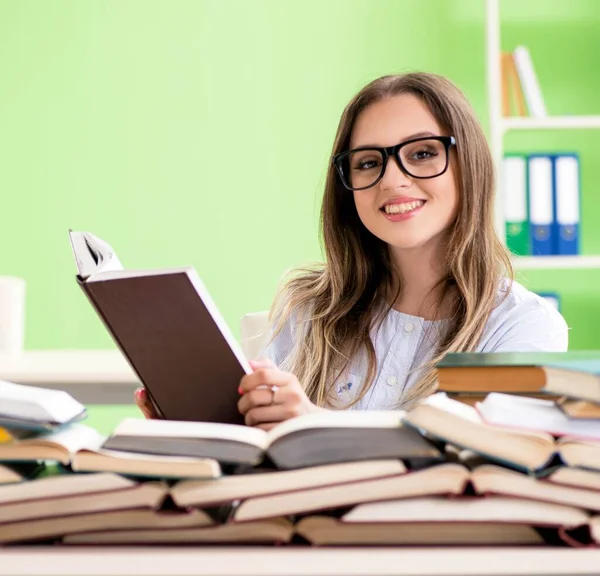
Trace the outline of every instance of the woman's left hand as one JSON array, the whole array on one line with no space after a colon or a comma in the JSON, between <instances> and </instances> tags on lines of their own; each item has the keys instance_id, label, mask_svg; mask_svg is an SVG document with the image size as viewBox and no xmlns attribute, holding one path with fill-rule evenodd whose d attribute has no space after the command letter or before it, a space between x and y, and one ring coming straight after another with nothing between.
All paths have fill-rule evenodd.
<instances>
[{"instance_id":1,"label":"woman's left hand","mask_svg":"<svg viewBox=\"0 0 600 576\"><path fill-rule=\"evenodd\" d=\"M250 426L255 426L265 430L269 430L282 421L304 414L325 411L326 409L318 407L309 400L296 376L288 372L284 372L278 368L269 360L258 360L250 362L253 372L243 377L240 383L239 390L241 397L238 403L238 408L241 414L245 416L245 423Z\"/></svg>"}]
</instances>

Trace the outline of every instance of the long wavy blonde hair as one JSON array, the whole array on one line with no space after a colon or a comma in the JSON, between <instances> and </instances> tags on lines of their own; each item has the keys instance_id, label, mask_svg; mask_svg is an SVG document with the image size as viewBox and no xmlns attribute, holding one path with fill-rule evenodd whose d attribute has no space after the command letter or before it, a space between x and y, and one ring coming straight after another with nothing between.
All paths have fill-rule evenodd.
<instances>
[{"instance_id":1,"label":"long wavy blonde hair","mask_svg":"<svg viewBox=\"0 0 600 576\"><path fill-rule=\"evenodd\" d=\"M402 290L401 279L394 273L387 245L369 232L359 219L352 195L343 187L331 161L327 174L320 218L320 238L325 254L325 263L295 269L281 285L272 307L270 317L275 336L291 317L295 329L294 347L283 368L295 373L309 397L316 405L327 406L335 382L359 351L366 350L367 376L351 405L359 401L373 384L377 369L375 350L370 335L371 328L389 309L380 305L387 302L391 286L398 286L397 296ZM400 401L406 406L436 390L435 364L448 352L471 351L477 346L491 310L497 304L498 286L504 276L514 277L509 254L499 241L493 226L494 172L490 150L474 111L460 90L446 78L426 73L410 73L402 75L384 76L369 83L349 103L341 116L331 156L348 149L353 128L359 114L370 105L380 100L402 94L414 94L426 105L441 127L456 138L457 183L459 190L457 215L447 235L447 274L434 289L440 296L436 299L437 305L451 295L451 316L431 359L422 369L422 376Z\"/></svg>"}]
</instances>

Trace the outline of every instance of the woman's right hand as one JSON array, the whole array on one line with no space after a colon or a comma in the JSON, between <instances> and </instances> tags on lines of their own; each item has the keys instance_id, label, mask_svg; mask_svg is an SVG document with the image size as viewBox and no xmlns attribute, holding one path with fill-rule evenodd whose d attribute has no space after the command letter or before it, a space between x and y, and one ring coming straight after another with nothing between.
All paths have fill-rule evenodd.
<instances>
[{"instance_id":1,"label":"woman's right hand","mask_svg":"<svg viewBox=\"0 0 600 576\"><path fill-rule=\"evenodd\" d=\"M148 395L144 388L138 388L135 392L134 396L136 404L143 414L145 418L150 419L156 419L160 418L160 417L152 404Z\"/></svg>"}]
</instances>

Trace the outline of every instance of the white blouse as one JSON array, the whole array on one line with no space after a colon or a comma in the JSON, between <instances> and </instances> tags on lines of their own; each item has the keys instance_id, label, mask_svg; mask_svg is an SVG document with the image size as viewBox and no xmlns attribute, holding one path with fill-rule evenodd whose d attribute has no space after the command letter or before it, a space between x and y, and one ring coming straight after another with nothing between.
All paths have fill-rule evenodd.
<instances>
[{"instance_id":1,"label":"white blouse","mask_svg":"<svg viewBox=\"0 0 600 576\"><path fill-rule=\"evenodd\" d=\"M377 330L371 333L377 360L377 372L375 381L365 396L350 409L361 410L384 410L401 408L404 393L420 379L421 373L420 367L431 359L447 320L429 321L417 316L408 315L392 309L385 317ZM562 315L549 303L514 280L509 295L491 312L476 352L526 352L541 351L562 352L568 349L568 327ZM366 353L363 352L351 361L349 369L336 385L336 392L345 405L358 393L367 369ZM268 358L281 368L292 349L295 337L293 321L289 322L259 356ZM499 297L503 297L509 285L505 280L498 292Z\"/></svg>"}]
</instances>

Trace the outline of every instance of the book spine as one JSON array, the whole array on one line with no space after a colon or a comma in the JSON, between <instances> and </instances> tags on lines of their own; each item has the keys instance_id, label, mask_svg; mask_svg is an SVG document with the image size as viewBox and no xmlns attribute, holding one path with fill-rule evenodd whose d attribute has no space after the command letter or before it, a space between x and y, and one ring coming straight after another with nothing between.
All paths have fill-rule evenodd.
<instances>
[{"instance_id":1,"label":"book spine","mask_svg":"<svg viewBox=\"0 0 600 576\"><path fill-rule=\"evenodd\" d=\"M510 80L510 84L512 88L512 92L518 115L522 117L527 116L527 110L525 102L522 84L519 77L515 63L514 55L511 53L507 53L507 63L508 75Z\"/></svg>"}]
</instances>

